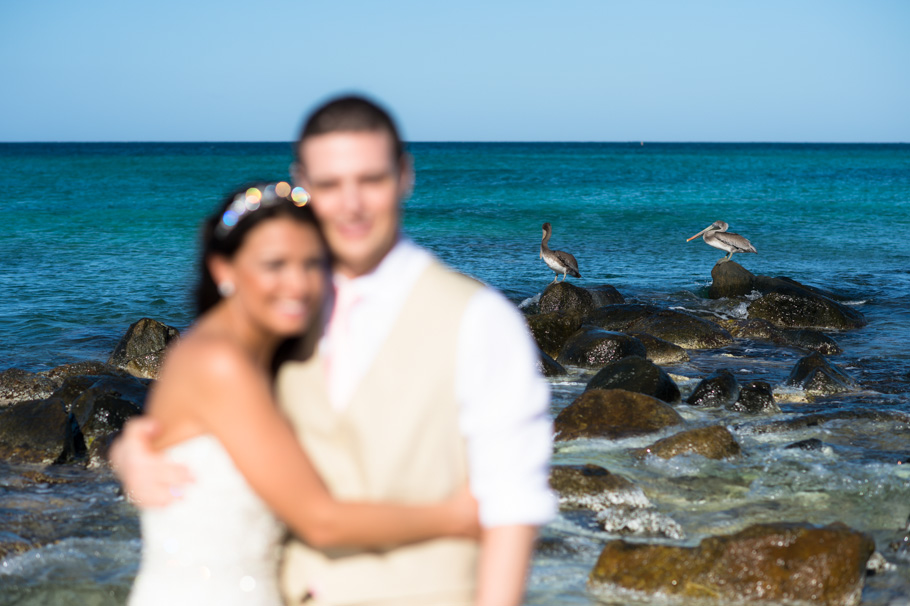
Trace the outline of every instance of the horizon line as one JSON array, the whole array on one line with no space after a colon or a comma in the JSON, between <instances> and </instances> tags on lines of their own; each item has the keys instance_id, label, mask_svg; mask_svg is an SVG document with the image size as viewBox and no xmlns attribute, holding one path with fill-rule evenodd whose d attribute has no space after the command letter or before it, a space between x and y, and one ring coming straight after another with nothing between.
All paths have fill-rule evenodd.
<instances>
[{"instance_id":1,"label":"horizon line","mask_svg":"<svg viewBox=\"0 0 910 606\"><path fill-rule=\"evenodd\" d=\"M539 140L405 140L404 144L443 143L472 144L480 143L503 144L542 143L557 144L636 144L640 145L651 144L706 144L723 145L727 144L738 145L746 144L795 145L908 145L910 141L818 141L752 140L730 141L702 140ZM249 143L276 143L293 144L294 140L263 139L265 140L64 140L0 141L0 145L5 144L149 144L226 144Z\"/></svg>"}]
</instances>

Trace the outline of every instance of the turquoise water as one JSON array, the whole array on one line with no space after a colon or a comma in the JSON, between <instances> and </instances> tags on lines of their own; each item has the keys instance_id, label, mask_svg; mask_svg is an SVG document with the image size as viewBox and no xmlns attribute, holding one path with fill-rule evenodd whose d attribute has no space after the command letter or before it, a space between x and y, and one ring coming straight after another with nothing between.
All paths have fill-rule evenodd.
<instances>
[{"instance_id":1,"label":"turquoise water","mask_svg":"<svg viewBox=\"0 0 910 606\"><path fill-rule=\"evenodd\" d=\"M772 383L786 418L813 411L866 409L910 412L910 145L414 143L417 185L405 213L406 232L448 263L499 288L517 304L526 304L544 289L554 276L537 256L543 221L553 223L552 247L572 252L579 260L582 287L611 283L628 299L724 317L744 317L740 302L703 300L719 251L687 238L718 219L751 240L759 254L734 257L754 274L782 275L845 294L870 323L861 330L833 335L845 352L831 359L862 383L863 390L810 402L778 388L802 352L742 341L720 351L693 353L691 362L669 368L685 392L715 368L732 367L740 380L762 379ZM228 189L251 179L287 179L292 150L288 144L155 144L0 144L0 186L3 221L0 242L0 370L15 367L35 371L78 360L106 358L129 324L146 315L183 329L190 321L196 225ZM686 544L757 521L844 522L871 534L896 571L870 578L863 596L864 605L900 604L910 592L910 553L887 551L889 543L900 539L910 511L910 434L905 423L856 419L796 431L763 433L744 425L736 432L746 455L735 464L680 457L664 463L632 461L627 450L651 441L591 441L557 446L555 463L594 462L629 477L643 488L659 512L681 524ZM3 561L0 585L18 590L16 603L50 603L67 592L90 596L95 604L119 603L135 570L137 548L135 516L104 475L67 468L56 471L77 478L68 484L35 489L0 462L0 530L27 510L105 522L70 524L60 533L61 543ZM563 514L543 532L555 548L537 553L527 602L536 604L592 604L583 584L604 540L612 538L582 514ZM575 371L568 378L552 381L554 415L581 393L588 376ZM680 408L689 424L742 423L726 412ZM831 449L821 452L784 450L786 443L819 436Z\"/></svg>"}]
</instances>

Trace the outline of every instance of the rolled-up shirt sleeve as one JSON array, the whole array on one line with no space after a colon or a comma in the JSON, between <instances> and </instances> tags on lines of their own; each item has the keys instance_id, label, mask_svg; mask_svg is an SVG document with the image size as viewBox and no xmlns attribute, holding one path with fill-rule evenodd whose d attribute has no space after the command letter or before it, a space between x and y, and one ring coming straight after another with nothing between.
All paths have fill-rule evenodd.
<instances>
[{"instance_id":1,"label":"rolled-up shirt sleeve","mask_svg":"<svg viewBox=\"0 0 910 606\"><path fill-rule=\"evenodd\" d=\"M497 291L486 287L472 297L463 316L459 335L456 368L456 394L460 408L460 428L467 441L470 487L479 503L481 524L485 527L512 525L540 525L549 521L556 512L556 501L549 487L549 464L552 452L552 422L549 416L550 387L537 371L537 348L519 311Z\"/></svg>"}]
</instances>

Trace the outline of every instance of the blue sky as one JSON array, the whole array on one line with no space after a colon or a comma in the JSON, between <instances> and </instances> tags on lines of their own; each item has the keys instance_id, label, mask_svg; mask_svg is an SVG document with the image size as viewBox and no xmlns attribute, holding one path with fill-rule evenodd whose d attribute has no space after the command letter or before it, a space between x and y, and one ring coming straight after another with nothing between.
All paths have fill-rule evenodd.
<instances>
[{"instance_id":1,"label":"blue sky","mask_svg":"<svg viewBox=\"0 0 910 606\"><path fill-rule=\"evenodd\" d=\"M910 2L903 0L769 0L761 1L610 0L409 2L394 0L351 2L195 0L1 0L0 5L0 141L265 141L293 139L303 114L330 95L351 91L367 92L389 105L411 141L716 141L910 142Z\"/></svg>"}]
</instances>

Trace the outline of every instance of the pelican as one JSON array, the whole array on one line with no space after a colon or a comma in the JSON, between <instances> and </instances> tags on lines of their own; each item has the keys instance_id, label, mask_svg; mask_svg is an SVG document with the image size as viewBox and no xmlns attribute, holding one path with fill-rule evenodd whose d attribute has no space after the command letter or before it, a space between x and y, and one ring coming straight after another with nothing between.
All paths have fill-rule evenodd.
<instances>
[{"instance_id":1,"label":"pelican","mask_svg":"<svg viewBox=\"0 0 910 606\"><path fill-rule=\"evenodd\" d=\"M720 262L730 261L733 253L758 253L753 246L746 238L738 234L727 232L728 224L723 221L717 221L697 234L687 239L687 242L704 235L704 242L710 246L727 252L728 253Z\"/></svg>"},{"instance_id":2,"label":"pelican","mask_svg":"<svg viewBox=\"0 0 910 606\"><path fill-rule=\"evenodd\" d=\"M540 247L540 258L544 259L545 263L556 273L553 283L558 280L558 274L563 273L563 282L568 274L577 278L581 277L576 259L572 254L558 250L551 250L548 246L548 242L551 236L552 228L550 223L547 222L542 225L543 235Z\"/></svg>"}]
</instances>

